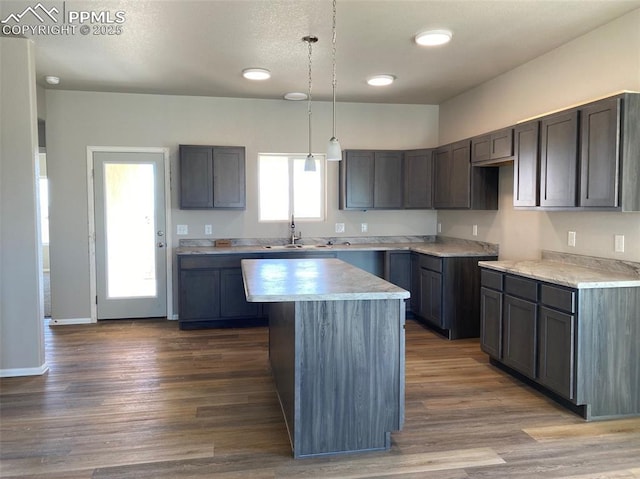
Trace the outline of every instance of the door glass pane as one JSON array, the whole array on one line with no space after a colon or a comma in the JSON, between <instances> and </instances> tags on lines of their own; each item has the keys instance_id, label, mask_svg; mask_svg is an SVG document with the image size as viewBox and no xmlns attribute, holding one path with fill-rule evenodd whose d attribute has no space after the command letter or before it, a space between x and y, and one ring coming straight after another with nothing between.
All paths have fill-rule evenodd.
<instances>
[{"instance_id":1,"label":"door glass pane","mask_svg":"<svg viewBox=\"0 0 640 479\"><path fill-rule=\"evenodd\" d=\"M107 298L153 297L157 296L155 254L155 226L154 164L105 163L105 200L107 284Z\"/></svg>"}]
</instances>

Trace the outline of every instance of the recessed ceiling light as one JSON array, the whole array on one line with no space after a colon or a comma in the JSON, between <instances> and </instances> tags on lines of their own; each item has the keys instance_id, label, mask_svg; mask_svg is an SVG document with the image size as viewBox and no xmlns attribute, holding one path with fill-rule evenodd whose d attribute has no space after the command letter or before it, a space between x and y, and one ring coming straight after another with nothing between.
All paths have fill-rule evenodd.
<instances>
[{"instance_id":1,"label":"recessed ceiling light","mask_svg":"<svg viewBox=\"0 0 640 479\"><path fill-rule=\"evenodd\" d=\"M451 40L452 36L452 32L447 30L431 30L420 33L415 37L415 41L418 45L427 46L435 46L445 44Z\"/></svg>"},{"instance_id":2,"label":"recessed ceiling light","mask_svg":"<svg viewBox=\"0 0 640 479\"><path fill-rule=\"evenodd\" d=\"M284 95L284 99L289 100L295 101L306 100L308 97L306 93L300 92L289 92Z\"/></svg>"},{"instance_id":3,"label":"recessed ceiling light","mask_svg":"<svg viewBox=\"0 0 640 479\"><path fill-rule=\"evenodd\" d=\"M252 80L265 80L271 77L270 71L266 69L260 68L249 68L243 70L242 73L244 78Z\"/></svg>"},{"instance_id":4,"label":"recessed ceiling light","mask_svg":"<svg viewBox=\"0 0 640 479\"><path fill-rule=\"evenodd\" d=\"M395 80L395 76L387 74L383 74L377 75L367 78L367 83L372 86L386 86L391 84Z\"/></svg>"},{"instance_id":5,"label":"recessed ceiling light","mask_svg":"<svg viewBox=\"0 0 640 479\"><path fill-rule=\"evenodd\" d=\"M46 83L52 85L58 85L60 82L60 78L56 76L46 76L45 79Z\"/></svg>"}]
</instances>

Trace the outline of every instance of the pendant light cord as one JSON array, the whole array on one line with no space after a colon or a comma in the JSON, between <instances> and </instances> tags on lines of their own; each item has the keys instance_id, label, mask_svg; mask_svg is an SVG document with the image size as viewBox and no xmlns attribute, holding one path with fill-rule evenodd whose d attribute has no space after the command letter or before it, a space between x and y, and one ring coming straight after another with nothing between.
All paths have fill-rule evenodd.
<instances>
[{"instance_id":1,"label":"pendant light cord","mask_svg":"<svg viewBox=\"0 0 640 479\"><path fill-rule=\"evenodd\" d=\"M312 120L311 122L312 114L311 106L312 96L312 43L318 40L311 36L305 37L308 44L308 66L309 64L308 72L308 119L309 141L309 156L313 155L312 154Z\"/></svg>"},{"instance_id":2,"label":"pendant light cord","mask_svg":"<svg viewBox=\"0 0 640 479\"><path fill-rule=\"evenodd\" d=\"M336 76L336 0L333 0L333 11L332 34L332 52L333 74L332 78L333 100L333 138L337 137L336 136L336 87L337 83Z\"/></svg>"}]
</instances>

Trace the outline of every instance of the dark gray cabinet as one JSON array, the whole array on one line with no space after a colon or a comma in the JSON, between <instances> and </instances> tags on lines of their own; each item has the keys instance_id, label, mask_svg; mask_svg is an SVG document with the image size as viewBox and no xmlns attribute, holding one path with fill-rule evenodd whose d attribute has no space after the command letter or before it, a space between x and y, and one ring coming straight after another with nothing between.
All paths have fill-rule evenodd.
<instances>
[{"instance_id":1,"label":"dark gray cabinet","mask_svg":"<svg viewBox=\"0 0 640 479\"><path fill-rule=\"evenodd\" d=\"M343 155L343 160L340 164L340 209L356 209L360 210L373 209L403 209L403 152L396 151L344 150Z\"/></svg>"},{"instance_id":2,"label":"dark gray cabinet","mask_svg":"<svg viewBox=\"0 0 640 479\"><path fill-rule=\"evenodd\" d=\"M637 185L637 179L640 174L640 94L626 93L587 104L533 121L516 126L514 141L515 146L514 179L514 206L527 208L536 207L543 209L569 209L576 208L607 211L640 211L640 189ZM539 123L539 135L535 131Z\"/></svg>"},{"instance_id":3,"label":"dark gray cabinet","mask_svg":"<svg viewBox=\"0 0 640 479\"><path fill-rule=\"evenodd\" d=\"M576 289L483 268L482 272L481 317L482 325L481 348L490 355L491 362L522 378L537 388L552 394L552 398L560 400L587 419L620 417L640 414L640 385L637 374L637 359L640 355L640 330L635 319L640 306L640 287L620 287Z\"/></svg>"},{"instance_id":4,"label":"dark gray cabinet","mask_svg":"<svg viewBox=\"0 0 640 479\"><path fill-rule=\"evenodd\" d=\"M541 144L540 189L540 205L544 207L577 207L578 141L578 110L571 110L542 118L540 125Z\"/></svg>"},{"instance_id":5,"label":"dark gray cabinet","mask_svg":"<svg viewBox=\"0 0 640 479\"><path fill-rule=\"evenodd\" d=\"M432 175L433 167L433 150L429 149L422 149L420 150L412 150L404 152L404 208L409 209L430 209L433 207L432 188L433 179Z\"/></svg>"},{"instance_id":6,"label":"dark gray cabinet","mask_svg":"<svg viewBox=\"0 0 640 479\"><path fill-rule=\"evenodd\" d=\"M595 207L618 207L619 171L619 147L621 102L621 98L617 98L598 102L581 109L580 183L580 206Z\"/></svg>"},{"instance_id":7,"label":"dark gray cabinet","mask_svg":"<svg viewBox=\"0 0 640 479\"><path fill-rule=\"evenodd\" d=\"M464 140L436 149L433 157L434 167L434 195L433 204L435 209L485 209L490 210L498 208L498 179L499 169L495 167L472 167L470 158L471 144L470 140Z\"/></svg>"},{"instance_id":8,"label":"dark gray cabinet","mask_svg":"<svg viewBox=\"0 0 640 479\"><path fill-rule=\"evenodd\" d=\"M180 180L180 209L210 209L214 208L231 209L242 209L246 208L245 157L245 147L186 145L180 145L179 150Z\"/></svg>"},{"instance_id":9,"label":"dark gray cabinet","mask_svg":"<svg viewBox=\"0 0 640 479\"><path fill-rule=\"evenodd\" d=\"M513 160L513 128L510 127L472 138L471 143L471 160L472 164L480 166L497 165Z\"/></svg>"},{"instance_id":10,"label":"dark gray cabinet","mask_svg":"<svg viewBox=\"0 0 640 479\"><path fill-rule=\"evenodd\" d=\"M520 207L534 207L539 205L539 161L540 157L539 136L539 122L538 120L517 125L514 130L514 188L513 205Z\"/></svg>"},{"instance_id":11,"label":"dark gray cabinet","mask_svg":"<svg viewBox=\"0 0 640 479\"><path fill-rule=\"evenodd\" d=\"M481 300L480 309L481 321L480 344L482 350L486 352L491 356L497 358L502 358L502 320L503 288L502 284L503 280L503 274L483 269L481 271L481 291L480 296Z\"/></svg>"},{"instance_id":12,"label":"dark gray cabinet","mask_svg":"<svg viewBox=\"0 0 640 479\"><path fill-rule=\"evenodd\" d=\"M496 260L497 256L475 257L441 257L425 254L413 253L411 257L411 306L413 314L425 323L450 339L477 337L480 335L480 272L478 260Z\"/></svg>"},{"instance_id":13,"label":"dark gray cabinet","mask_svg":"<svg viewBox=\"0 0 640 479\"><path fill-rule=\"evenodd\" d=\"M178 279L179 301L178 308L180 329L190 329L206 327L227 326L237 326L257 324L264 324L262 306L258 303L248 303L246 299L240 266L241 258L259 258L259 255L242 256L238 255L178 255Z\"/></svg>"}]
</instances>

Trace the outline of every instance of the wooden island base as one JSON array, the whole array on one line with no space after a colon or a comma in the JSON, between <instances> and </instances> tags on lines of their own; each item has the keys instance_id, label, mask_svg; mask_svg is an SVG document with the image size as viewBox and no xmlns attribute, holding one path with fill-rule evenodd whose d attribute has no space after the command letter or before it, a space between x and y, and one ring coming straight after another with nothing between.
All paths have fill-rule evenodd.
<instances>
[{"instance_id":1,"label":"wooden island base","mask_svg":"<svg viewBox=\"0 0 640 479\"><path fill-rule=\"evenodd\" d=\"M404 302L400 300L354 300L350 301L314 301L275 303L269 305L269 351L272 370L295 457L373 450L384 450L390 448L390 432L400 430L404 419Z\"/></svg>"}]
</instances>

